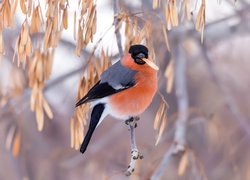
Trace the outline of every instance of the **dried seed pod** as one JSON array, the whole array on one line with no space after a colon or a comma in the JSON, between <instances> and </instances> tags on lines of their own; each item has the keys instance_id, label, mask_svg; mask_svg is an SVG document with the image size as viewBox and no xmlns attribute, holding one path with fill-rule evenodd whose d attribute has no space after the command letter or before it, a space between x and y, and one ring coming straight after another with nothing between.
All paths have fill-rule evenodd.
<instances>
[{"instance_id":1,"label":"dried seed pod","mask_svg":"<svg viewBox=\"0 0 250 180\"><path fill-rule=\"evenodd\" d=\"M188 164L188 160L189 152L186 150L182 156L179 163L178 170L178 174L179 176L183 176L187 168Z\"/></svg>"},{"instance_id":2,"label":"dried seed pod","mask_svg":"<svg viewBox=\"0 0 250 180\"><path fill-rule=\"evenodd\" d=\"M206 3L205 5L205 0L202 0L202 3L198 13L195 26L197 31L201 32L201 42L203 42L204 31L205 27L205 17L206 19L205 13Z\"/></svg>"},{"instance_id":3,"label":"dried seed pod","mask_svg":"<svg viewBox=\"0 0 250 180\"><path fill-rule=\"evenodd\" d=\"M185 21L184 20L185 15L187 19L189 22L191 19L191 15L190 11L191 13L190 6L190 0L183 0L182 3L182 7L181 8L182 12L181 21Z\"/></svg>"},{"instance_id":4,"label":"dried seed pod","mask_svg":"<svg viewBox=\"0 0 250 180\"><path fill-rule=\"evenodd\" d=\"M163 24L162 26L162 30L164 37L165 43L167 47L168 51L170 51L170 47L168 38L165 26Z\"/></svg>"},{"instance_id":5,"label":"dried seed pod","mask_svg":"<svg viewBox=\"0 0 250 180\"><path fill-rule=\"evenodd\" d=\"M85 47L90 41L93 42L93 37L96 32L96 5L90 0L84 1L86 0L82 0L81 3L79 1L79 9L81 9L80 14L78 25L78 29L77 38L76 37L76 12L74 15L74 38L77 39L77 43L75 51L75 52L79 57L81 49Z\"/></svg>"},{"instance_id":6,"label":"dried seed pod","mask_svg":"<svg viewBox=\"0 0 250 180\"><path fill-rule=\"evenodd\" d=\"M45 112L50 119L54 118L53 117L53 114L51 109L46 99L44 97L43 100L43 107L45 111Z\"/></svg>"},{"instance_id":7,"label":"dried seed pod","mask_svg":"<svg viewBox=\"0 0 250 180\"><path fill-rule=\"evenodd\" d=\"M153 9L157 9L159 6L159 0L153 0L153 5L152 3Z\"/></svg>"},{"instance_id":8,"label":"dried seed pod","mask_svg":"<svg viewBox=\"0 0 250 180\"><path fill-rule=\"evenodd\" d=\"M20 131L17 131L17 132L13 141L12 153L14 157L17 157L20 151L21 139L21 135Z\"/></svg>"},{"instance_id":9,"label":"dried seed pod","mask_svg":"<svg viewBox=\"0 0 250 180\"><path fill-rule=\"evenodd\" d=\"M165 72L164 76L166 77L167 81L167 85L166 89L169 94L171 91L172 91L174 79L174 60L172 60L174 59L170 60L169 64L166 69Z\"/></svg>"},{"instance_id":10,"label":"dried seed pod","mask_svg":"<svg viewBox=\"0 0 250 180\"><path fill-rule=\"evenodd\" d=\"M71 138L71 142L70 140L71 146L70 144L71 148L73 148L75 143L74 138L75 140L74 136L75 138L75 122L73 121L75 121L73 117L72 117L70 121L70 133L71 137L70 135Z\"/></svg>"},{"instance_id":11,"label":"dried seed pod","mask_svg":"<svg viewBox=\"0 0 250 180\"><path fill-rule=\"evenodd\" d=\"M17 39L15 50L16 53L17 51L18 57L18 67L21 63L25 66L26 61L29 56L31 55L32 49L32 44L29 33L29 29L27 21L27 18L22 25L21 31Z\"/></svg>"},{"instance_id":12,"label":"dried seed pod","mask_svg":"<svg viewBox=\"0 0 250 180\"><path fill-rule=\"evenodd\" d=\"M52 58L54 51L49 51L43 52L39 49L36 49L29 65L29 73L28 71L29 79L29 85L32 89L32 91L30 101L31 110L36 112L36 119L39 132L43 129L44 123L44 112L51 120L53 117L53 113L48 103L43 94L43 90L45 82L48 79L51 72L51 68Z\"/></svg>"},{"instance_id":13,"label":"dried seed pod","mask_svg":"<svg viewBox=\"0 0 250 180\"><path fill-rule=\"evenodd\" d=\"M11 13L11 6L9 0L6 0L2 2L2 7L1 5L2 11L2 15L1 13L2 17L3 27L6 28L11 26L11 17L10 19Z\"/></svg>"},{"instance_id":14,"label":"dried seed pod","mask_svg":"<svg viewBox=\"0 0 250 180\"><path fill-rule=\"evenodd\" d=\"M63 24L63 28L66 29L68 28L68 14L67 9L66 7L63 11L63 15L62 20Z\"/></svg>"},{"instance_id":15,"label":"dried seed pod","mask_svg":"<svg viewBox=\"0 0 250 180\"><path fill-rule=\"evenodd\" d=\"M162 119L161 124L159 130L158 136L155 144L156 145L159 143L160 139L162 136L162 135L167 123L167 118L166 113L164 113Z\"/></svg>"},{"instance_id":16,"label":"dried seed pod","mask_svg":"<svg viewBox=\"0 0 250 180\"><path fill-rule=\"evenodd\" d=\"M0 63L1 61L1 57L4 53L4 43L2 33L2 31L0 31Z\"/></svg>"},{"instance_id":17,"label":"dried seed pod","mask_svg":"<svg viewBox=\"0 0 250 180\"><path fill-rule=\"evenodd\" d=\"M25 0L20 0L19 3L20 1L20 6L23 13L23 14L27 14L27 10Z\"/></svg>"},{"instance_id":18,"label":"dried seed pod","mask_svg":"<svg viewBox=\"0 0 250 180\"><path fill-rule=\"evenodd\" d=\"M32 0L28 0L27 5L27 10L28 8L27 13L30 18L32 10L32 5L33 1Z\"/></svg>"},{"instance_id":19,"label":"dried seed pod","mask_svg":"<svg viewBox=\"0 0 250 180\"><path fill-rule=\"evenodd\" d=\"M8 150L10 150L11 146L12 143L15 136L13 135L15 135L16 127L15 125L12 125L9 130L7 134L6 142L5 145Z\"/></svg>"},{"instance_id":20,"label":"dried seed pod","mask_svg":"<svg viewBox=\"0 0 250 180\"><path fill-rule=\"evenodd\" d=\"M153 126L156 131L159 127L159 125L161 121L162 115L164 112L164 104L163 101L160 105L160 106L156 114L154 122L154 126Z\"/></svg>"},{"instance_id":21,"label":"dried seed pod","mask_svg":"<svg viewBox=\"0 0 250 180\"><path fill-rule=\"evenodd\" d=\"M30 32L32 33L36 33L41 31L41 16L39 8L40 5L38 5L33 11L31 21Z\"/></svg>"}]
</instances>

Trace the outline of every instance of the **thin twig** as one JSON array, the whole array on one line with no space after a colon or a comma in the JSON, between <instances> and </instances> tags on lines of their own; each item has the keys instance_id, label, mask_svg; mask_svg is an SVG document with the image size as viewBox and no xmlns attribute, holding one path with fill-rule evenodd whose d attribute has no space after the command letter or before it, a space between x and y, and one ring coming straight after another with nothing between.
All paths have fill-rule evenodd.
<instances>
[{"instance_id":1,"label":"thin twig","mask_svg":"<svg viewBox=\"0 0 250 180\"><path fill-rule=\"evenodd\" d=\"M154 173L151 177L151 180L159 180L161 177L166 168L170 162L175 151L175 147L173 143L164 155L160 165L159 165Z\"/></svg>"},{"instance_id":2,"label":"thin twig","mask_svg":"<svg viewBox=\"0 0 250 180\"><path fill-rule=\"evenodd\" d=\"M175 84L177 100L178 108L178 115L176 124L176 128L175 135L174 139L177 144L183 146L186 144L186 124L188 117L188 95L187 91L186 72L186 59L185 59L181 48L179 47L174 49L174 51L176 59L175 66Z\"/></svg>"},{"instance_id":3,"label":"thin twig","mask_svg":"<svg viewBox=\"0 0 250 180\"><path fill-rule=\"evenodd\" d=\"M160 92L159 88L157 92L161 98L163 102L164 104L165 102L166 107L169 108L169 106L167 102L164 97L164 95Z\"/></svg>"},{"instance_id":4,"label":"thin twig","mask_svg":"<svg viewBox=\"0 0 250 180\"><path fill-rule=\"evenodd\" d=\"M188 117L188 95L187 91L186 74L186 60L183 56L183 54L181 49L179 46L173 49L175 50L173 51L176 62L175 63L175 82L176 94L178 106L178 116L177 118L175 131L174 142L167 151L164 156L162 161L155 171L151 178L152 180L156 180L160 179L164 172L167 166L171 160L173 156L185 150L186 138L186 124ZM179 44L178 41L177 44Z\"/></svg>"}]
</instances>

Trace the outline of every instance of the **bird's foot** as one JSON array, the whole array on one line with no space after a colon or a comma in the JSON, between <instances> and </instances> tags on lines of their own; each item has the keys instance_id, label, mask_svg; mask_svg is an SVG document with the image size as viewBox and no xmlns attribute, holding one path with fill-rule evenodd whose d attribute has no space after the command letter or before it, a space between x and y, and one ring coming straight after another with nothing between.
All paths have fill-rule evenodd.
<instances>
[{"instance_id":1,"label":"bird's foot","mask_svg":"<svg viewBox=\"0 0 250 180\"><path fill-rule=\"evenodd\" d=\"M136 149L135 149L131 151L131 155L134 160L141 159L143 159L143 155Z\"/></svg>"},{"instance_id":2,"label":"bird's foot","mask_svg":"<svg viewBox=\"0 0 250 180\"><path fill-rule=\"evenodd\" d=\"M127 170L125 174L128 176L129 176L134 172L135 168L135 161L139 159L143 159L143 155L137 150L139 149L133 149L131 152L131 158L130 163Z\"/></svg>"},{"instance_id":3,"label":"bird's foot","mask_svg":"<svg viewBox=\"0 0 250 180\"><path fill-rule=\"evenodd\" d=\"M133 117L132 117L127 120L125 120L125 124L128 125L133 126L135 129L137 126L137 120L138 122L140 118L137 116Z\"/></svg>"}]
</instances>

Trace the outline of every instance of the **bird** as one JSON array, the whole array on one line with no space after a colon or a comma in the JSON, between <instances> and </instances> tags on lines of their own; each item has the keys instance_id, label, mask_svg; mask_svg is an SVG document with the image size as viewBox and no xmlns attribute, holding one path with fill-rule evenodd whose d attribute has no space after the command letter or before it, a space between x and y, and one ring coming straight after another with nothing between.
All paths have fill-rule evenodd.
<instances>
[{"instance_id":1,"label":"bird","mask_svg":"<svg viewBox=\"0 0 250 180\"><path fill-rule=\"evenodd\" d=\"M125 53L122 58L102 73L98 82L89 90L87 94L78 101L75 106L77 107L85 103L91 103L92 109L88 130L81 145L80 150L81 154L85 152L95 129L102 121L108 115L120 120L127 121L142 114L151 103L154 96L158 88L157 75L158 67L149 57L148 48L141 44L135 44L130 46L128 53Z\"/></svg>"}]
</instances>

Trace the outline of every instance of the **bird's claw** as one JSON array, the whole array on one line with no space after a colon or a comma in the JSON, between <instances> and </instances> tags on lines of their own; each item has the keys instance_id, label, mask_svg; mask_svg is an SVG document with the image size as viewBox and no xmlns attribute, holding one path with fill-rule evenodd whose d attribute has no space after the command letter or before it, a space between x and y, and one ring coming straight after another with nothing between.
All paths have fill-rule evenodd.
<instances>
[{"instance_id":1,"label":"bird's claw","mask_svg":"<svg viewBox=\"0 0 250 180\"><path fill-rule=\"evenodd\" d=\"M141 159L143 159L143 155L136 149L131 151L131 155L134 160Z\"/></svg>"},{"instance_id":2,"label":"bird's claw","mask_svg":"<svg viewBox=\"0 0 250 180\"><path fill-rule=\"evenodd\" d=\"M138 125L137 124L137 120L138 122L140 118L137 116L133 117L129 118L131 119L125 120L125 124L128 125L133 126L135 129Z\"/></svg>"}]
</instances>

